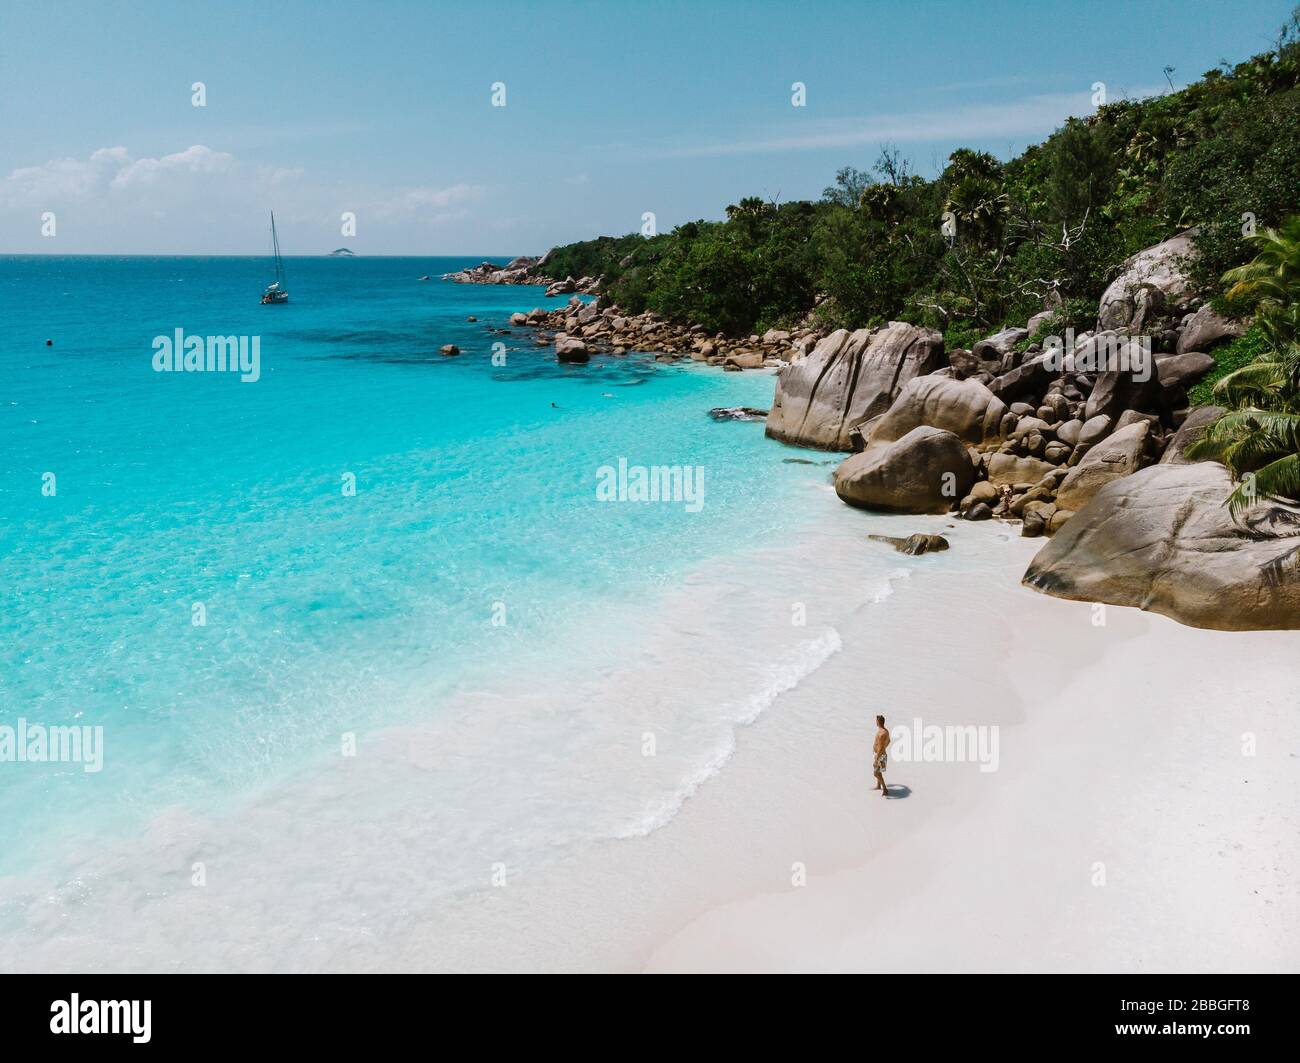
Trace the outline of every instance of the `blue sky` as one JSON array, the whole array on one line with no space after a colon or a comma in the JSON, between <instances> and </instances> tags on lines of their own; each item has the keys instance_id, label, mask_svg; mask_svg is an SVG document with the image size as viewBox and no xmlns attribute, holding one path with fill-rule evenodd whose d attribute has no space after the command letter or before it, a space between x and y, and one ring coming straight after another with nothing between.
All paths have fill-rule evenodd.
<instances>
[{"instance_id":1,"label":"blue sky","mask_svg":"<svg viewBox=\"0 0 1300 1063\"><path fill-rule=\"evenodd\" d=\"M228 253L263 249L267 209L275 208L287 253L318 253L344 244L362 253L500 255L539 252L557 242L640 229L642 212L653 211L661 231L689 219L720 217L726 205L749 193L784 200L817 197L841 165L868 168L887 140L929 175L957 145L983 148L1005 158L1046 135L1069 113L1089 113L1092 83L1103 81L1111 98L1166 90L1165 65L1179 87L1224 59L1233 63L1268 48L1295 0L1072 2L751 2L459 3L189 3L5 3L0 4L0 252L99 253ZM357 214L357 235L340 235L342 212ZM791 84L806 84L807 106L791 106ZM41 215L55 213L56 236L41 237ZM492 83L505 83L506 107L492 107ZM206 85L206 107L191 106L191 85Z\"/></svg>"}]
</instances>

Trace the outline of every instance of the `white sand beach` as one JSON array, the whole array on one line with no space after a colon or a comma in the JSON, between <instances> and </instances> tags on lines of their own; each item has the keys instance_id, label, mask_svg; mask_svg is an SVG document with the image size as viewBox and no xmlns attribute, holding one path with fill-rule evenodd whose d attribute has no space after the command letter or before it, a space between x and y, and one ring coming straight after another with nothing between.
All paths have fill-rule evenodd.
<instances>
[{"instance_id":1,"label":"white sand beach","mask_svg":"<svg viewBox=\"0 0 1300 1063\"><path fill-rule=\"evenodd\" d=\"M863 773L867 737L812 742L794 769L791 756L770 778L787 793L771 805L790 809L789 852L795 854L802 828L810 863L807 886L776 885L716 906L658 945L646 962L647 970L894 971L1243 971L1300 969L1300 908L1295 904L1300 846L1300 805L1296 791L1300 738L1291 669L1298 643L1293 633L1229 634L1192 630L1160 617L1111 607L1104 627L1093 627L1091 606L1048 599L1018 588L1010 577L1034 547L1019 541L1008 548L1007 578L995 587L992 613L1015 620L981 625L979 615L965 609L935 611L930 645L996 641L981 673L963 667L878 681L872 668L856 668L863 715L878 709L900 723L916 712L933 722L1000 722L1002 742L999 770L982 775L970 764L893 764L889 780L911 791L904 801L873 797ZM850 661L872 661L871 647L850 644L819 678L830 697L853 690ZM759 761L792 722L775 712L753 729L753 761ZM753 768L741 767L673 825L682 832ZM847 807L834 810L829 792L845 794ZM1255 756L1242 755L1248 734L1255 735Z\"/></svg>"}]
</instances>

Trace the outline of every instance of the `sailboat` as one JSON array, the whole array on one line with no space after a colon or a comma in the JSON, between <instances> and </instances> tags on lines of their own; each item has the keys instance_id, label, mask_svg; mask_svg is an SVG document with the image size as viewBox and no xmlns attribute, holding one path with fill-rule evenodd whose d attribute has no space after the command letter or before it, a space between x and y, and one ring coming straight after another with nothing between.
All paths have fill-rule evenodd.
<instances>
[{"instance_id":1,"label":"sailboat","mask_svg":"<svg viewBox=\"0 0 1300 1063\"><path fill-rule=\"evenodd\" d=\"M276 230L273 211L271 211L271 230L272 244L275 262L275 269L276 279L265 290L261 299L262 304L276 304L288 302L288 294L283 285L283 271L280 250Z\"/></svg>"}]
</instances>

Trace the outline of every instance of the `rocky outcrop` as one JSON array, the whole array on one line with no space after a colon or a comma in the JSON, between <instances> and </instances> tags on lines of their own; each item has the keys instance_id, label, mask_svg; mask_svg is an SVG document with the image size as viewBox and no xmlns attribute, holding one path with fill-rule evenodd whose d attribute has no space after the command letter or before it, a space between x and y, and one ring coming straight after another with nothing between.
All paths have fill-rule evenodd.
<instances>
[{"instance_id":1,"label":"rocky outcrop","mask_svg":"<svg viewBox=\"0 0 1300 1063\"><path fill-rule=\"evenodd\" d=\"M837 495L847 503L864 508L907 513L942 513L952 508L956 501L968 492L975 479L974 467L965 444L953 433L931 427L918 427L897 441L878 445L848 458L835 470L833 481Z\"/></svg>"},{"instance_id":2,"label":"rocky outcrop","mask_svg":"<svg viewBox=\"0 0 1300 1063\"><path fill-rule=\"evenodd\" d=\"M545 295L549 297L571 294L598 294L601 278L582 277L577 279L568 276L561 281L544 275L542 271L553 253L549 251L541 257L519 256L504 265L486 261L472 267L442 275L442 279L464 284L529 285L546 285Z\"/></svg>"},{"instance_id":3,"label":"rocky outcrop","mask_svg":"<svg viewBox=\"0 0 1300 1063\"><path fill-rule=\"evenodd\" d=\"M1024 577L1025 585L1059 597L1133 607L1157 612L1192 626L1225 630L1300 629L1300 576L1293 565L1300 550L1300 509L1273 503L1258 504L1235 523L1222 503L1233 487L1228 472L1216 462L1155 465L1104 486L1035 557Z\"/></svg>"},{"instance_id":4,"label":"rocky outcrop","mask_svg":"<svg viewBox=\"0 0 1300 1063\"><path fill-rule=\"evenodd\" d=\"M852 449L851 432L866 421L887 411L909 379L931 373L943 366L943 341L938 332L899 322L874 330L838 330L823 338L810 353L793 361L780 373L766 434L783 442L822 449L847 451Z\"/></svg>"},{"instance_id":5,"label":"rocky outcrop","mask_svg":"<svg viewBox=\"0 0 1300 1063\"><path fill-rule=\"evenodd\" d=\"M1188 309L1190 286L1186 270L1188 260L1196 254L1192 239L1196 230L1189 230L1170 239L1139 252L1126 260L1120 273L1104 292L1100 301L1098 316L1098 330L1122 329L1134 334L1151 332L1177 324Z\"/></svg>"},{"instance_id":6,"label":"rocky outcrop","mask_svg":"<svg viewBox=\"0 0 1300 1063\"><path fill-rule=\"evenodd\" d=\"M1089 450L1068 473L1058 489L1055 501L1059 508L1078 511L1111 481L1127 476L1150 464L1152 457L1151 429L1149 423L1142 421L1123 428Z\"/></svg>"},{"instance_id":7,"label":"rocky outcrop","mask_svg":"<svg viewBox=\"0 0 1300 1063\"><path fill-rule=\"evenodd\" d=\"M531 276L530 271L536 260L525 257L519 257L504 265L485 261L476 266L442 275L442 279L464 284L536 284L545 283L544 279Z\"/></svg>"},{"instance_id":8,"label":"rocky outcrop","mask_svg":"<svg viewBox=\"0 0 1300 1063\"><path fill-rule=\"evenodd\" d=\"M968 443L981 444L997 436L1002 419L1007 411L1006 405L981 383L972 379L961 380L930 375L913 378L906 383L888 410L870 426L868 443L895 441L922 424L950 431Z\"/></svg>"}]
</instances>

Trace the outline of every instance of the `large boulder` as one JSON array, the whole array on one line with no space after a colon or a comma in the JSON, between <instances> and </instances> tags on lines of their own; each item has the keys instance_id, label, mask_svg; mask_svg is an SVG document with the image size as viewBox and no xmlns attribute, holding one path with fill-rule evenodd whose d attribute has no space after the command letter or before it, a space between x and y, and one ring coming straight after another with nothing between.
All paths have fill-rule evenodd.
<instances>
[{"instance_id":1,"label":"large boulder","mask_svg":"<svg viewBox=\"0 0 1300 1063\"><path fill-rule=\"evenodd\" d=\"M1099 303L1098 330L1125 329L1134 334L1153 331L1176 324L1186 311L1191 292L1186 263L1196 254L1192 239L1196 230L1189 230L1168 240L1139 252L1126 260L1120 273L1104 292Z\"/></svg>"},{"instance_id":2,"label":"large boulder","mask_svg":"<svg viewBox=\"0 0 1300 1063\"><path fill-rule=\"evenodd\" d=\"M922 425L896 441L878 444L848 458L837 467L833 476L834 487L841 500L859 507L909 513L941 513L948 510L969 491L974 482L975 473L966 444L951 432Z\"/></svg>"},{"instance_id":3,"label":"large boulder","mask_svg":"<svg viewBox=\"0 0 1300 1063\"><path fill-rule=\"evenodd\" d=\"M558 360L562 362L581 364L589 361L590 355L587 345L581 340L559 332L556 337L555 348Z\"/></svg>"},{"instance_id":4,"label":"large boulder","mask_svg":"<svg viewBox=\"0 0 1300 1063\"><path fill-rule=\"evenodd\" d=\"M1124 427L1091 448L1069 472L1058 489L1056 502L1060 508L1078 511L1095 496L1101 488L1113 480L1128 476L1149 464L1152 459L1152 437L1150 424L1144 420Z\"/></svg>"},{"instance_id":5,"label":"large boulder","mask_svg":"<svg viewBox=\"0 0 1300 1063\"><path fill-rule=\"evenodd\" d=\"M939 332L895 321L881 329L837 330L820 341L810 353L786 366L780 374L766 429L766 434L785 443L846 452L852 448L850 433L863 422L887 411L907 381L943 368L943 341Z\"/></svg>"},{"instance_id":6,"label":"large boulder","mask_svg":"<svg viewBox=\"0 0 1300 1063\"><path fill-rule=\"evenodd\" d=\"M1207 302L1197 310L1180 333L1177 345L1177 353L1181 355L1193 351L1207 352L1217 343L1241 336L1246 330L1246 322L1225 318L1213 310Z\"/></svg>"},{"instance_id":7,"label":"large boulder","mask_svg":"<svg viewBox=\"0 0 1300 1063\"><path fill-rule=\"evenodd\" d=\"M1015 346L1030 334L1026 328L1006 328L995 334L978 341L972 349L972 354L982 361L999 361L1014 350Z\"/></svg>"},{"instance_id":8,"label":"large boulder","mask_svg":"<svg viewBox=\"0 0 1300 1063\"><path fill-rule=\"evenodd\" d=\"M1193 462L1185 454L1188 447L1202 435L1205 428L1225 412L1225 408L1216 406L1205 406L1192 409L1182 424L1169 442L1160 460L1160 464L1189 464Z\"/></svg>"},{"instance_id":9,"label":"large boulder","mask_svg":"<svg viewBox=\"0 0 1300 1063\"><path fill-rule=\"evenodd\" d=\"M1186 353L1166 356L1156 358L1160 386L1167 389L1186 388L1194 384L1216 367L1216 360L1208 354L1191 351Z\"/></svg>"},{"instance_id":10,"label":"large boulder","mask_svg":"<svg viewBox=\"0 0 1300 1063\"><path fill-rule=\"evenodd\" d=\"M1128 606L1155 611L1192 626L1225 630L1300 629L1300 578L1293 565L1300 546L1300 509L1275 503L1257 504L1235 523L1223 503L1233 486L1225 467L1212 461L1181 465L1155 465L1104 486L1084 509L1074 515L1036 556L1024 576L1026 586L1063 598Z\"/></svg>"},{"instance_id":11,"label":"large boulder","mask_svg":"<svg viewBox=\"0 0 1300 1063\"><path fill-rule=\"evenodd\" d=\"M889 442L900 439L920 425L928 425L950 431L968 443L979 444L997 436L1000 423L1007 410L1006 405L979 382L974 380L960 380L931 375L911 379L904 386L888 411L872 425L868 439L870 443Z\"/></svg>"}]
</instances>

